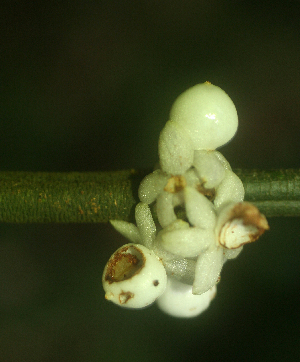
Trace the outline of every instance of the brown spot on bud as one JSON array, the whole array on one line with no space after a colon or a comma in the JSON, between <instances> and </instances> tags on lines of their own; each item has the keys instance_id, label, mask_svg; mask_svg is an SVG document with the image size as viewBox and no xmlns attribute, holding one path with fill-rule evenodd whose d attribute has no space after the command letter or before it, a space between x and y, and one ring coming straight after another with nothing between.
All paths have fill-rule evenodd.
<instances>
[{"instance_id":1,"label":"brown spot on bud","mask_svg":"<svg viewBox=\"0 0 300 362\"><path fill-rule=\"evenodd\" d=\"M121 305L127 303L128 300L134 297L134 293L132 293L128 291L129 292L124 292L122 291L119 295L119 301Z\"/></svg>"},{"instance_id":2,"label":"brown spot on bud","mask_svg":"<svg viewBox=\"0 0 300 362\"><path fill-rule=\"evenodd\" d=\"M172 176L168 181L166 187L165 185L164 191L171 193L177 193L184 189L186 186L186 181L183 175L177 175L176 176Z\"/></svg>"}]
</instances>

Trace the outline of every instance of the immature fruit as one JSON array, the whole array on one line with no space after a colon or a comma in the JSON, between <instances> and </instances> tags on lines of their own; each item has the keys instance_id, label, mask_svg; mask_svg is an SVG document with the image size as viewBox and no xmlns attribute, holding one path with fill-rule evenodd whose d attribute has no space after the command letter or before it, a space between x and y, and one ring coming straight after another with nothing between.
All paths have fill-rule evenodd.
<instances>
[{"instance_id":1,"label":"immature fruit","mask_svg":"<svg viewBox=\"0 0 300 362\"><path fill-rule=\"evenodd\" d=\"M165 290L167 281L167 277L165 269L162 263L154 252L139 244L126 244L117 250L111 257L105 267L102 278L103 286L105 293L105 298L121 306L129 308L142 308L154 302Z\"/></svg>"}]
</instances>

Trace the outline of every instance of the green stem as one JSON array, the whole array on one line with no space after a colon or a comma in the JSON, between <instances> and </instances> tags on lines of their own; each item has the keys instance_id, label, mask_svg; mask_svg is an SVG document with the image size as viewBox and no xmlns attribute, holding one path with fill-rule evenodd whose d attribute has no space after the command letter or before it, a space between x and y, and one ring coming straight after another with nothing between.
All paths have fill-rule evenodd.
<instances>
[{"instance_id":1,"label":"green stem","mask_svg":"<svg viewBox=\"0 0 300 362\"><path fill-rule=\"evenodd\" d=\"M57 223L106 222L110 219L118 219L130 221L134 221L134 207L138 201L137 190L141 179L151 171L124 170L112 172L59 173L33 172L0 172L0 222L15 223L44 223L48 222ZM244 183L246 193L245 200L252 202L267 216L300 216L300 170L288 169L282 170L259 171L255 170L234 170Z\"/></svg>"},{"instance_id":2,"label":"green stem","mask_svg":"<svg viewBox=\"0 0 300 362\"><path fill-rule=\"evenodd\" d=\"M245 200L254 203L267 217L280 216L300 216L300 169L285 169L263 170L242 170L238 169L233 171L242 179L245 189Z\"/></svg>"}]
</instances>

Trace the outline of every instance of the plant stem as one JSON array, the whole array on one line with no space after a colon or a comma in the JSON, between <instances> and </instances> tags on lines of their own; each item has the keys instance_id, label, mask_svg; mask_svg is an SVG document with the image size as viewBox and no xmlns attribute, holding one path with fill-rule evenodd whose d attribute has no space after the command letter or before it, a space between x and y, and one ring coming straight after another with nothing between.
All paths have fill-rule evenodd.
<instances>
[{"instance_id":1,"label":"plant stem","mask_svg":"<svg viewBox=\"0 0 300 362\"><path fill-rule=\"evenodd\" d=\"M106 222L110 219L117 219L129 221L134 221L134 208L138 201L137 191L140 182L149 171L124 170L111 172L84 172L58 173L36 172L0 172L0 222L15 223L75 223ZM243 181L246 193L245 200L254 203L267 217L276 216L300 216L300 170L296 169L262 171L254 170L239 170L233 170Z\"/></svg>"}]
</instances>

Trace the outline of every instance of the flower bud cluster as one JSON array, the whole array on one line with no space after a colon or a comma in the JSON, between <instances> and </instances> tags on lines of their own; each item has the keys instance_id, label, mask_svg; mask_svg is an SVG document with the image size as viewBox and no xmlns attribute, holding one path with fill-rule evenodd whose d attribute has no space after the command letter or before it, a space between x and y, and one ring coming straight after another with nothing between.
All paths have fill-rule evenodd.
<instances>
[{"instance_id":1,"label":"flower bud cluster","mask_svg":"<svg viewBox=\"0 0 300 362\"><path fill-rule=\"evenodd\" d=\"M208 307L216 292L216 285L219 281L222 267L227 260L237 257L245 244L255 241L269 227L266 219L253 204L244 202L244 186L222 154L214 149L230 141L237 129L238 122L235 106L227 94L218 87L208 82L192 87L177 98L172 107L169 120L160 134L159 145L160 168L145 177L139 186L139 197L141 202L136 206L135 213L136 225L122 221L114 220L110 222L117 230L132 242L117 250L112 256L106 266L103 275L103 285L107 299L125 307L142 308L156 301L160 309L171 315L179 317L192 317L199 314ZM158 224L154 222L152 214L153 209L157 213Z\"/></svg>"}]
</instances>

